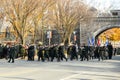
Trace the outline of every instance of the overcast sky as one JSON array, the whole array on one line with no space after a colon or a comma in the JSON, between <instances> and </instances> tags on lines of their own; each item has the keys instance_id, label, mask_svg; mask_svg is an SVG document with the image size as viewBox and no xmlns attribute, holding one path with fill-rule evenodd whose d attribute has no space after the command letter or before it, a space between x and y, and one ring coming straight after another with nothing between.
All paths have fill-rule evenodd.
<instances>
[{"instance_id":1,"label":"overcast sky","mask_svg":"<svg viewBox=\"0 0 120 80\"><path fill-rule=\"evenodd\" d=\"M113 9L120 9L120 0L84 0L82 1L87 1L85 2L91 6L93 6L102 11L105 11Z\"/></svg>"}]
</instances>

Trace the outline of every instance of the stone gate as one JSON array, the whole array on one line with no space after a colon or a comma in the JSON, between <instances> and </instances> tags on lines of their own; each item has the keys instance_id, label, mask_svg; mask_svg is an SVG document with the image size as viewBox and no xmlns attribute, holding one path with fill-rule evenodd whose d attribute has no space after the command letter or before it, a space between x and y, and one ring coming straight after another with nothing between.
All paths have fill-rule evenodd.
<instances>
[{"instance_id":1,"label":"stone gate","mask_svg":"<svg viewBox=\"0 0 120 80\"><path fill-rule=\"evenodd\" d=\"M106 16L99 16L93 19L95 20L89 25L85 26L86 25L81 25L81 33L80 31L81 35L80 37L81 41L80 39L82 45L82 43L84 43L88 44L88 39L94 37L95 39L96 40L100 34L109 29L116 28L120 28L120 10L113 10L110 12L112 13Z\"/></svg>"}]
</instances>

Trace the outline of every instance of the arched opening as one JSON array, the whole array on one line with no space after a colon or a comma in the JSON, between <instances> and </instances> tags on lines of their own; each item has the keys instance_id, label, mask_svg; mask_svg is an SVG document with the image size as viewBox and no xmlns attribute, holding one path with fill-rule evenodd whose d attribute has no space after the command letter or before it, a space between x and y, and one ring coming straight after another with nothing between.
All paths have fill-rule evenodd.
<instances>
[{"instance_id":1,"label":"arched opening","mask_svg":"<svg viewBox=\"0 0 120 80\"><path fill-rule=\"evenodd\" d=\"M96 44L99 39L99 43L101 46L106 45L110 42L111 42L114 47L116 47L120 46L120 27L118 26L115 26L111 27L102 29L97 33L95 37L96 42Z\"/></svg>"}]
</instances>

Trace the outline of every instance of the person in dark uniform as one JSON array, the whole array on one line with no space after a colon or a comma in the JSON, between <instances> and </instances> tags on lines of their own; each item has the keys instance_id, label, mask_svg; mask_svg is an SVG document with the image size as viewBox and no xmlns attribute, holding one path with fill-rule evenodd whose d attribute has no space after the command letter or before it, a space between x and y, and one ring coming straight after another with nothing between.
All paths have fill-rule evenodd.
<instances>
[{"instance_id":1,"label":"person in dark uniform","mask_svg":"<svg viewBox=\"0 0 120 80\"><path fill-rule=\"evenodd\" d=\"M80 57L82 62L84 59L85 49L82 45L81 50L81 52Z\"/></svg>"},{"instance_id":2,"label":"person in dark uniform","mask_svg":"<svg viewBox=\"0 0 120 80\"><path fill-rule=\"evenodd\" d=\"M6 44L3 48L4 57L7 61L8 57L8 46Z\"/></svg>"},{"instance_id":3,"label":"person in dark uniform","mask_svg":"<svg viewBox=\"0 0 120 80\"><path fill-rule=\"evenodd\" d=\"M109 59L112 59L113 49L113 47L111 43L110 42L107 46L108 50L108 53Z\"/></svg>"},{"instance_id":4,"label":"person in dark uniform","mask_svg":"<svg viewBox=\"0 0 120 80\"><path fill-rule=\"evenodd\" d=\"M74 44L72 47L71 56L70 60L72 60L76 58L77 61L78 59L78 54L77 56L76 46Z\"/></svg>"},{"instance_id":5,"label":"person in dark uniform","mask_svg":"<svg viewBox=\"0 0 120 80\"><path fill-rule=\"evenodd\" d=\"M38 55L38 60L39 62L41 58L42 62L44 62L44 51L43 53L44 49L42 46L39 48Z\"/></svg>"},{"instance_id":6,"label":"person in dark uniform","mask_svg":"<svg viewBox=\"0 0 120 80\"><path fill-rule=\"evenodd\" d=\"M57 61L59 61L58 56L58 46L56 45L54 45L52 49L53 52L52 53L51 61L55 60L53 59L56 58L57 58Z\"/></svg>"},{"instance_id":7,"label":"person in dark uniform","mask_svg":"<svg viewBox=\"0 0 120 80\"><path fill-rule=\"evenodd\" d=\"M34 61L34 53L35 55L34 45L31 45L28 49L28 61Z\"/></svg>"},{"instance_id":8,"label":"person in dark uniform","mask_svg":"<svg viewBox=\"0 0 120 80\"><path fill-rule=\"evenodd\" d=\"M44 51L44 57L46 60L46 57L49 62L49 47L47 46L45 46Z\"/></svg>"},{"instance_id":9,"label":"person in dark uniform","mask_svg":"<svg viewBox=\"0 0 120 80\"><path fill-rule=\"evenodd\" d=\"M0 59L4 58L3 57L3 47L1 43L0 45Z\"/></svg>"},{"instance_id":10,"label":"person in dark uniform","mask_svg":"<svg viewBox=\"0 0 120 80\"><path fill-rule=\"evenodd\" d=\"M54 49L53 51L54 47L52 44L49 49L49 55L51 59L51 62L53 62L54 58Z\"/></svg>"},{"instance_id":11,"label":"person in dark uniform","mask_svg":"<svg viewBox=\"0 0 120 80\"><path fill-rule=\"evenodd\" d=\"M64 53L64 45L60 45L58 49L58 57L60 58L59 61L60 59L63 60L63 57L67 62L67 59Z\"/></svg>"},{"instance_id":12,"label":"person in dark uniform","mask_svg":"<svg viewBox=\"0 0 120 80\"><path fill-rule=\"evenodd\" d=\"M14 63L15 51L15 47L10 44L8 50L9 59L8 62L10 63L12 59L12 63Z\"/></svg>"},{"instance_id":13,"label":"person in dark uniform","mask_svg":"<svg viewBox=\"0 0 120 80\"><path fill-rule=\"evenodd\" d=\"M86 59L87 59L87 62L89 60L88 53L88 49L89 51L88 46L85 46L85 43L83 47L82 47L81 60L82 61Z\"/></svg>"},{"instance_id":14,"label":"person in dark uniform","mask_svg":"<svg viewBox=\"0 0 120 80\"><path fill-rule=\"evenodd\" d=\"M98 58L99 61L104 59L104 56L103 56L105 52L105 50L104 46L100 46L102 47L99 47L99 51Z\"/></svg>"},{"instance_id":15,"label":"person in dark uniform","mask_svg":"<svg viewBox=\"0 0 120 80\"><path fill-rule=\"evenodd\" d=\"M94 46L89 46L89 53L90 59L94 59L94 50L95 50Z\"/></svg>"},{"instance_id":16,"label":"person in dark uniform","mask_svg":"<svg viewBox=\"0 0 120 80\"><path fill-rule=\"evenodd\" d=\"M94 55L95 60L97 58L99 58L99 46L95 46Z\"/></svg>"},{"instance_id":17,"label":"person in dark uniform","mask_svg":"<svg viewBox=\"0 0 120 80\"><path fill-rule=\"evenodd\" d=\"M114 48L114 57L116 54L117 50L118 49Z\"/></svg>"}]
</instances>

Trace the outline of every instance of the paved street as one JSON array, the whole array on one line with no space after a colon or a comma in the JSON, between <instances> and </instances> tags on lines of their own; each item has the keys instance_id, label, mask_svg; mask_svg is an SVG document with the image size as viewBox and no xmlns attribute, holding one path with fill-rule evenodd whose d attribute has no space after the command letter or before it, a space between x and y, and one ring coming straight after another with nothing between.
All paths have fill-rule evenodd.
<instances>
[{"instance_id":1,"label":"paved street","mask_svg":"<svg viewBox=\"0 0 120 80\"><path fill-rule=\"evenodd\" d=\"M101 61L95 60L91 60L87 62L88 61L79 61L73 60L75 61L71 61L65 62L67 61L59 62L55 62L57 61L51 62L47 62L29 61L16 59L15 63L7 63L7 61L3 59L1 60L0 61L0 80L120 80L120 56L116 56L111 60Z\"/></svg>"}]
</instances>

